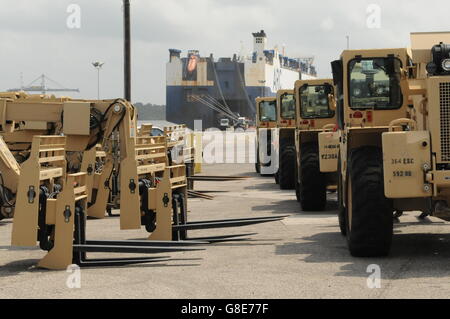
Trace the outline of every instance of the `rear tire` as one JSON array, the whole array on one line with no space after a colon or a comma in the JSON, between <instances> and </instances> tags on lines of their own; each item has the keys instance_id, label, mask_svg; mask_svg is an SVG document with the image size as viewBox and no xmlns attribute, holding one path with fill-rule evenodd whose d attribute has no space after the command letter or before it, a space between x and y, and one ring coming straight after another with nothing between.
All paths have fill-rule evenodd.
<instances>
[{"instance_id":1,"label":"rear tire","mask_svg":"<svg viewBox=\"0 0 450 319\"><path fill-rule=\"evenodd\" d=\"M319 152L317 143L306 143L301 145L300 178L300 201L303 211L322 211L325 209L327 200L326 191L326 179L324 174L320 172Z\"/></svg>"},{"instance_id":2,"label":"rear tire","mask_svg":"<svg viewBox=\"0 0 450 319\"><path fill-rule=\"evenodd\" d=\"M189 190L193 190L194 188L194 180L188 178L194 176L195 164L192 162L185 164L186 168L187 185L187 189Z\"/></svg>"},{"instance_id":3,"label":"rear tire","mask_svg":"<svg viewBox=\"0 0 450 319\"><path fill-rule=\"evenodd\" d=\"M338 216L340 231L343 236L346 236L347 232L346 220L346 216L347 212L343 203L344 201L343 190L346 188L342 186L343 182L341 172L341 158L339 153L338 160L338 167L337 171L338 177L338 195L337 193L338 199Z\"/></svg>"},{"instance_id":4,"label":"rear tire","mask_svg":"<svg viewBox=\"0 0 450 319\"><path fill-rule=\"evenodd\" d=\"M280 162L278 174L278 178L280 189L284 190L293 189L295 188L295 171L296 153L295 146L291 145L287 145L289 146L285 146L281 149Z\"/></svg>"},{"instance_id":5,"label":"rear tire","mask_svg":"<svg viewBox=\"0 0 450 319\"><path fill-rule=\"evenodd\" d=\"M301 202L301 197L300 186L298 174L298 169L299 171L298 165L296 160L295 175L295 188L296 198L299 203Z\"/></svg>"},{"instance_id":6,"label":"rear tire","mask_svg":"<svg viewBox=\"0 0 450 319\"><path fill-rule=\"evenodd\" d=\"M393 213L392 202L385 197L384 190L383 156L380 147L366 146L351 151L349 162L349 175L347 187L347 240L349 249L351 254L356 257L369 257L384 256L388 254L391 246L393 233Z\"/></svg>"}]
</instances>

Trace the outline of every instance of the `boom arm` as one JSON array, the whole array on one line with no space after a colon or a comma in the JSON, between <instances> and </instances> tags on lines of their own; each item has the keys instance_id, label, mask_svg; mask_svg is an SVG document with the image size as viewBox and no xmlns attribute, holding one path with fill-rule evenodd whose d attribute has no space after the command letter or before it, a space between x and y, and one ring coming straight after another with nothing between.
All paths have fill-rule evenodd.
<instances>
[{"instance_id":1,"label":"boom arm","mask_svg":"<svg viewBox=\"0 0 450 319\"><path fill-rule=\"evenodd\" d=\"M47 98L39 100L31 99L15 99L5 98L0 100L0 125L6 142L12 146L26 151L35 136L44 133L58 135L63 133L66 137L66 151L83 152L92 148L101 142L106 151L106 166L111 168L118 156L117 164L120 174L120 186L121 202L126 204L122 205L121 218L121 229L139 229L141 225L141 213L139 188L138 167L136 152L136 133L137 114L134 108L129 102L120 99L111 101L94 101ZM115 143L114 136L118 136L118 149ZM163 167L158 168L163 170L166 164L164 159ZM109 174L111 170L106 169L104 173Z\"/></svg>"}]
</instances>

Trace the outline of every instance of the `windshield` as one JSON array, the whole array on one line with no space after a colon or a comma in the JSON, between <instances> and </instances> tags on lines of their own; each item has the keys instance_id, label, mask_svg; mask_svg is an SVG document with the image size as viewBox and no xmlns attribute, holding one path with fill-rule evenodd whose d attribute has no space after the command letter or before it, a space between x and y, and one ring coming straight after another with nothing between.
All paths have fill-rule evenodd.
<instances>
[{"instance_id":1,"label":"windshield","mask_svg":"<svg viewBox=\"0 0 450 319\"><path fill-rule=\"evenodd\" d=\"M272 101L266 101L260 102L259 106L260 116L260 121L263 122L272 122L276 121L276 101L274 100Z\"/></svg>"},{"instance_id":2,"label":"windshield","mask_svg":"<svg viewBox=\"0 0 450 319\"><path fill-rule=\"evenodd\" d=\"M400 70L401 64L400 60L391 58L372 58L370 59L355 59L350 61L349 66L349 70L350 82L349 87L350 107L358 109L370 108L377 109L395 109L400 107L403 101L400 85Z\"/></svg>"},{"instance_id":3,"label":"windshield","mask_svg":"<svg viewBox=\"0 0 450 319\"><path fill-rule=\"evenodd\" d=\"M306 85L300 88L301 114L302 119L312 118L330 118L334 116L334 111L329 109L328 95L334 89L329 85Z\"/></svg>"},{"instance_id":4,"label":"windshield","mask_svg":"<svg viewBox=\"0 0 450 319\"><path fill-rule=\"evenodd\" d=\"M295 108L295 102L294 95L292 94L283 94L281 98L281 117L284 119L295 119L296 115Z\"/></svg>"}]
</instances>

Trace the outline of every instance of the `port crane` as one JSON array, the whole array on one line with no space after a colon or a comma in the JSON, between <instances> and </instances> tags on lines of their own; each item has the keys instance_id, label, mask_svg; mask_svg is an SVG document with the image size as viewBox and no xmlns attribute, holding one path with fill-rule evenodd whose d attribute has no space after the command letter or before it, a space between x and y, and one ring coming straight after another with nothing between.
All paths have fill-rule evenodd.
<instances>
[{"instance_id":1,"label":"port crane","mask_svg":"<svg viewBox=\"0 0 450 319\"><path fill-rule=\"evenodd\" d=\"M57 82L51 79L44 74L43 74L34 80L29 84L25 86L22 85L21 88L17 88L9 89L8 92L15 92L19 91L32 92L40 92L45 95L47 92L79 92L79 88L73 89L75 88L66 88ZM56 88L49 88L46 83L49 82L58 87ZM38 85L38 81L40 81L39 83Z\"/></svg>"}]
</instances>

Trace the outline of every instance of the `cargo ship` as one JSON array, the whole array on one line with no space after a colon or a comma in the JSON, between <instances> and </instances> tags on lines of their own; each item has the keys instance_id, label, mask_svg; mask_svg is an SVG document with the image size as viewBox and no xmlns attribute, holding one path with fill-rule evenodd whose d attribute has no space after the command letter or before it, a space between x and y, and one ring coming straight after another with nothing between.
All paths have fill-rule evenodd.
<instances>
[{"instance_id":1,"label":"cargo ship","mask_svg":"<svg viewBox=\"0 0 450 319\"><path fill-rule=\"evenodd\" d=\"M228 119L230 123L236 123L244 117L253 121L256 113L255 104L255 97L274 96L279 89L292 89L296 80L301 79L313 79L317 76L312 57L302 58L294 58L283 55L284 48L280 53L279 48L267 49L267 35L263 30L253 34L253 51L250 55L236 54L232 57L220 58L216 61L212 54L208 57L202 57L198 50L189 50L184 58L181 51L177 49L169 49L170 57L166 67L166 120L178 124L185 124L190 128L194 129L194 121L201 120L203 130L208 128L215 127L219 128L224 119Z\"/></svg>"}]
</instances>

